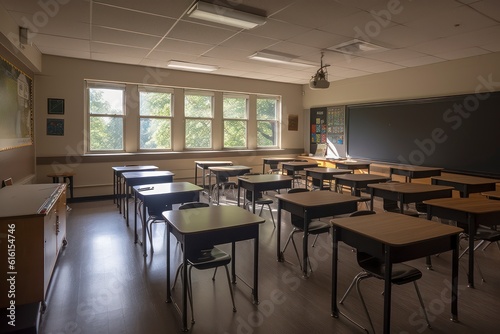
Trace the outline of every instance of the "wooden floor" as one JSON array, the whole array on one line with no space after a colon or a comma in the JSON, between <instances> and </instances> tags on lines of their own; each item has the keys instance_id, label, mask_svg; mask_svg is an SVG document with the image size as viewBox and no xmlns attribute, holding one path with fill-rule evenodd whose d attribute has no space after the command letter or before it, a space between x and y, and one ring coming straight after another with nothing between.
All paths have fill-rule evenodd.
<instances>
[{"instance_id":1,"label":"wooden floor","mask_svg":"<svg viewBox=\"0 0 500 334\"><path fill-rule=\"evenodd\" d=\"M133 242L133 226L128 227L111 200L71 204L68 220L68 245L60 255L48 296L48 308L43 316L40 331L45 334L102 333L175 333L181 331L180 318L173 304L165 304L165 237L163 224L154 224L155 253L144 259L141 247ZM261 226L259 305L253 305L249 288L240 281L234 287L237 312L233 313L226 279L223 270L219 270L215 283L211 279L212 271L193 271L194 309L196 322L189 331L193 333L228 333L235 334L266 333L363 333L360 329L342 317L335 319L330 316L331 268L331 239L326 235L322 235L310 253L313 272L308 279L303 279L291 246L286 250L286 259L295 264L277 262L275 253L276 235L268 210L262 214L269 220ZM424 259L410 262L424 273L419 285L431 321L432 329L426 328L412 284L393 287L392 333L498 333L500 326L500 251L496 244L477 252L477 260L487 282L481 283L478 275L475 289L466 288L465 257L461 261L459 281L459 323L450 322L450 252L433 257L434 271L425 270ZM382 328L383 281L369 279L362 282L362 290L376 328L380 333ZM355 255L349 247L341 244L339 280L340 292L344 291L359 270L355 262ZM252 250L252 240L237 243L237 274L251 282L252 260L248 260ZM355 290L340 308L364 325L369 326L357 295ZM282 237L284 241L290 230L289 217L285 212ZM174 264L179 260L179 247L174 240L171 244L175 255ZM173 294L179 300L180 285ZM226 244L220 248L230 251Z\"/></svg>"}]
</instances>

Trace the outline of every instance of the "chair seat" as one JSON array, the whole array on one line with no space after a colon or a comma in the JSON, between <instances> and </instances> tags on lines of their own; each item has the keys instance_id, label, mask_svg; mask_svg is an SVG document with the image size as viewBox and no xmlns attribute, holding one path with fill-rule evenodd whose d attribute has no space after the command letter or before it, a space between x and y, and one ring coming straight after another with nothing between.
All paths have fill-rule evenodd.
<instances>
[{"instance_id":1,"label":"chair seat","mask_svg":"<svg viewBox=\"0 0 500 334\"><path fill-rule=\"evenodd\" d=\"M314 220L309 223L308 230L309 234L319 234L327 232L330 230L331 226L329 223L318 220ZM304 230L303 229L302 221L300 222L293 222L294 227L302 232Z\"/></svg>"},{"instance_id":2,"label":"chair seat","mask_svg":"<svg viewBox=\"0 0 500 334\"><path fill-rule=\"evenodd\" d=\"M274 203L272 199L260 199L255 201L256 204L268 205L269 203L269 205Z\"/></svg>"},{"instance_id":3,"label":"chair seat","mask_svg":"<svg viewBox=\"0 0 500 334\"><path fill-rule=\"evenodd\" d=\"M229 264L231 261L231 256L225 252L214 246L212 249L206 252L200 252L199 257L195 258L192 257L188 259L189 264L196 268L200 270L213 268Z\"/></svg>"},{"instance_id":4,"label":"chair seat","mask_svg":"<svg viewBox=\"0 0 500 334\"><path fill-rule=\"evenodd\" d=\"M500 241L500 231L498 231L491 229L487 228L479 227L475 236L476 241L477 240L482 240L490 242L493 242Z\"/></svg>"},{"instance_id":5,"label":"chair seat","mask_svg":"<svg viewBox=\"0 0 500 334\"><path fill-rule=\"evenodd\" d=\"M392 272L391 283L398 285L405 284L420 279L422 275L421 271L411 266L401 263L392 265ZM375 257L370 259L359 262L360 266L368 273L375 277L383 280L385 275L385 264L381 264Z\"/></svg>"}]
</instances>

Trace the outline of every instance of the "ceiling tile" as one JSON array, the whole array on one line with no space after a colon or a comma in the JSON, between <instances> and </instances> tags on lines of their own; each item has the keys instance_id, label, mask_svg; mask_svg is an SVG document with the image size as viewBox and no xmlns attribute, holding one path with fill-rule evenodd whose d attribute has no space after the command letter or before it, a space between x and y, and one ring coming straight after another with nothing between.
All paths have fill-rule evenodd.
<instances>
[{"instance_id":1,"label":"ceiling tile","mask_svg":"<svg viewBox=\"0 0 500 334\"><path fill-rule=\"evenodd\" d=\"M477 10L486 16L495 20L500 23L500 2L497 0L482 0L484 1L479 1L475 2L470 5L473 8Z\"/></svg>"},{"instance_id":2,"label":"ceiling tile","mask_svg":"<svg viewBox=\"0 0 500 334\"><path fill-rule=\"evenodd\" d=\"M92 41L99 42L103 42L113 44L130 46L142 48L146 48L150 49L154 47L162 38L154 36L140 34L124 31L99 27L93 27L92 32Z\"/></svg>"},{"instance_id":3,"label":"ceiling tile","mask_svg":"<svg viewBox=\"0 0 500 334\"><path fill-rule=\"evenodd\" d=\"M441 62L445 61L444 60L444 59L432 56L423 56L425 57L414 58L405 60L395 61L396 64L407 67L413 67L426 65Z\"/></svg>"},{"instance_id":4,"label":"ceiling tile","mask_svg":"<svg viewBox=\"0 0 500 334\"><path fill-rule=\"evenodd\" d=\"M126 55L133 58L142 58L146 56L148 52L148 49L137 48L119 45L114 45L105 43L97 42L91 42L91 47L92 57L94 53L114 55Z\"/></svg>"},{"instance_id":5,"label":"ceiling tile","mask_svg":"<svg viewBox=\"0 0 500 334\"><path fill-rule=\"evenodd\" d=\"M179 21L168 35L167 37L182 40L200 43L212 44L216 45L221 43L235 34L235 32L231 30L223 29L195 23L191 23L186 21Z\"/></svg>"},{"instance_id":6,"label":"ceiling tile","mask_svg":"<svg viewBox=\"0 0 500 334\"><path fill-rule=\"evenodd\" d=\"M248 31L249 34L266 37L279 40L285 40L299 34L304 33L310 30L310 28L300 26L293 23L278 21L279 20L268 19L268 21L263 25L255 28Z\"/></svg>"},{"instance_id":7,"label":"ceiling tile","mask_svg":"<svg viewBox=\"0 0 500 334\"><path fill-rule=\"evenodd\" d=\"M436 54L436 56L444 59L450 60L464 58L490 53L490 51L483 49L474 47L472 48L462 49L453 51Z\"/></svg>"},{"instance_id":8,"label":"ceiling tile","mask_svg":"<svg viewBox=\"0 0 500 334\"><path fill-rule=\"evenodd\" d=\"M95 26L99 26L106 27L133 32L158 36L164 36L173 25L175 20L156 15L143 13L109 6L96 3L92 7L92 24Z\"/></svg>"},{"instance_id":9,"label":"ceiling tile","mask_svg":"<svg viewBox=\"0 0 500 334\"><path fill-rule=\"evenodd\" d=\"M278 42L278 40L274 39L267 38L247 33L238 33L222 43L221 42L221 46L237 49L243 50L254 51L258 51L269 47Z\"/></svg>"},{"instance_id":10,"label":"ceiling tile","mask_svg":"<svg viewBox=\"0 0 500 334\"><path fill-rule=\"evenodd\" d=\"M133 0L94 0L93 3L96 4L109 4L121 8L132 9L138 11L175 18L179 17L186 9L187 2L184 0L170 0L166 1L150 0L139 0L141 1Z\"/></svg>"},{"instance_id":11,"label":"ceiling tile","mask_svg":"<svg viewBox=\"0 0 500 334\"><path fill-rule=\"evenodd\" d=\"M344 36L337 35L319 30L313 29L307 32L295 36L287 40L287 41L292 43L310 46L315 48L324 49L330 46L338 44L345 40Z\"/></svg>"},{"instance_id":12,"label":"ceiling tile","mask_svg":"<svg viewBox=\"0 0 500 334\"><path fill-rule=\"evenodd\" d=\"M191 53L195 55L200 55L204 53L213 48L213 45L184 41L170 38L165 38L161 40L160 44L157 45L156 50L163 51L167 51L190 54Z\"/></svg>"}]
</instances>

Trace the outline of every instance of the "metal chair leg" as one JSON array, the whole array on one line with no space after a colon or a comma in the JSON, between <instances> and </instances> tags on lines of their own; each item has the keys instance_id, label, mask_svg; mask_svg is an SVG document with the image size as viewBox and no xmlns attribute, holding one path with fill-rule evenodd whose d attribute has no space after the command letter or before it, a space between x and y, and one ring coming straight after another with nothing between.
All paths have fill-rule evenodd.
<instances>
[{"instance_id":1,"label":"metal chair leg","mask_svg":"<svg viewBox=\"0 0 500 334\"><path fill-rule=\"evenodd\" d=\"M226 273L228 284L230 291L230 293L232 301L233 308L233 312L235 312L237 311L235 305L233 289L232 289L230 276L229 271L227 265L223 267L225 267Z\"/></svg>"},{"instance_id":2,"label":"metal chair leg","mask_svg":"<svg viewBox=\"0 0 500 334\"><path fill-rule=\"evenodd\" d=\"M431 327L426 310L418 287L417 281L413 281L417 295L421 305L421 307L423 311L428 327L428 328L432 328Z\"/></svg>"}]
</instances>

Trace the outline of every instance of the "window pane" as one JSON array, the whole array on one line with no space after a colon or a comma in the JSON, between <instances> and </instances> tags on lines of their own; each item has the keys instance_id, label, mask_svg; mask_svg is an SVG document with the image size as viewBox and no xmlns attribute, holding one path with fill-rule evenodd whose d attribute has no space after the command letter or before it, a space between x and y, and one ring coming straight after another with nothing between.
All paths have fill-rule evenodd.
<instances>
[{"instance_id":1,"label":"window pane","mask_svg":"<svg viewBox=\"0 0 500 334\"><path fill-rule=\"evenodd\" d=\"M277 146L277 123L273 121L257 121L257 147L273 146Z\"/></svg>"},{"instance_id":2,"label":"window pane","mask_svg":"<svg viewBox=\"0 0 500 334\"><path fill-rule=\"evenodd\" d=\"M277 119L276 114L276 109L277 100L275 99L257 99L257 119L260 120L275 120Z\"/></svg>"},{"instance_id":3,"label":"window pane","mask_svg":"<svg viewBox=\"0 0 500 334\"><path fill-rule=\"evenodd\" d=\"M140 118L140 149L171 149L171 123L170 119L156 118Z\"/></svg>"},{"instance_id":4,"label":"window pane","mask_svg":"<svg viewBox=\"0 0 500 334\"><path fill-rule=\"evenodd\" d=\"M243 97L241 98L236 98L230 97L232 98L225 97L223 100L223 118L242 119L247 119L247 99Z\"/></svg>"},{"instance_id":5,"label":"window pane","mask_svg":"<svg viewBox=\"0 0 500 334\"><path fill-rule=\"evenodd\" d=\"M140 116L162 116L171 117L171 93L150 92L140 91Z\"/></svg>"},{"instance_id":6,"label":"window pane","mask_svg":"<svg viewBox=\"0 0 500 334\"><path fill-rule=\"evenodd\" d=\"M202 95L185 95L185 117L212 118L212 96Z\"/></svg>"},{"instance_id":7,"label":"window pane","mask_svg":"<svg viewBox=\"0 0 500 334\"><path fill-rule=\"evenodd\" d=\"M211 120L195 119L186 119L185 140L185 144L186 148L212 148L211 139L212 135L211 124Z\"/></svg>"},{"instance_id":8,"label":"window pane","mask_svg":"<svg viewBox=\"0 0 500 334\"><path fill-rule=\"evenodd\" d=\"M123 118L119 117L90 117L90 150L123 150Z\"/></svg>"},{"instance_id":9,"label":"window pane","mask_svg":"<svg viewBox=\"0 0 500 334\"><path fill-rule=\"evenodd\" d=\"M91 88L89 90L89 106L90 114L97 114L120 115L124 115L123 100L123 90L119 89L92 88Z\"/></svg>"},{"instance_id":10,"label":"window pane","mask_svg":"<svg viewBox=\"0 0 500 334\"><path fill-rule=\"evenodd\" d=\"M246 121L224 121L224 147L228 148L233 147L246 147Z\"/></svg>"}]
</instances>

